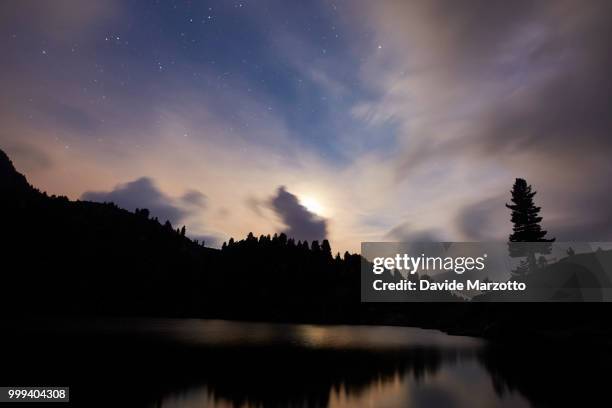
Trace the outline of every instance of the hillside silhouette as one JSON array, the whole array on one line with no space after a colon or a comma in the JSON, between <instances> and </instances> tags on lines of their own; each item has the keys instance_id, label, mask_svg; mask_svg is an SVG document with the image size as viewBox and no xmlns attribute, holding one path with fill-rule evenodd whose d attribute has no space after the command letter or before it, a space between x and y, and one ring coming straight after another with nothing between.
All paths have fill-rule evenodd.
<instances>
[{"instance_id":1,"label":"hillside silhouette","mask_svg":"<svg viewBox=\"0 0 612 408\"><path fill-rule=\"evenodd\" d=\"M126 211L113 204L71 200L61 196L50 196L30 185L25 177L16 170L7 155L0 150L0 207L3 247L0 310L4 316L49 315L82 316L172 316L296 322L385 324L419 326L501 339L530 338L607 341L610 337L609 305L604 303L578 304L485 304L468 302L458 303L360 303L360 255L346 253L333 256L329 242L297 242L283 234L268 235L256 237L252 234L239 241L230 240L221 250L207 248L185 236L184 231L162 220L150 217L147 210Z\"/></svg>"},{"instance_id":2,"label":"hillside silhouette","mask_svg":"<svg viewBox=\"0 0 612 408\"><path fill-rule=\"evenodd\" d=\"M256 238L251 234L245 240L229 242L222 250L207 248L185 236L184 228L175 228L168 222L149 217L148 210L127 211L111 203L72 201L62 196L50 196L31 186L23 175L17 172L6 154L0 150L0 211L3 216L5 249L5 282L3 286L2 311L8 314L37 314L205 316L277 319L286 319L289 312L295 320L357 316L355 308L359 306L359 256L346 253L343 257L332 257L329 242L296 242L283 234Z\"/></svg>"}]
</instances>

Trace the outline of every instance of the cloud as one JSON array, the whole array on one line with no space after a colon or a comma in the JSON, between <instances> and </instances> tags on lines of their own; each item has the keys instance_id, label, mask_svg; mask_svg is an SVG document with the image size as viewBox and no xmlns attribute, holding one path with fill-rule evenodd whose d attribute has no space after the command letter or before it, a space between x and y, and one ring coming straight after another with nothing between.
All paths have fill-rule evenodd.
<instances>
[{"instance_id":1,"label":"cloud","mask_svg":"<svg viewBox=\"0 0 612 408\"><path fill-rule=\"evenodd\" d=\"M262 210L266 207L266 203L265 199L260 199L253 195L249 195L245 200L246 207L256 215L261 218L266 218L266 213Z\"/></svg>"},{"instance_id":2,"label":"cloud","mask_svg":"<svg viewBox=\"0 0 612 408\"><path fill-rule=\"evenodd\" d=\"M287 191L284 186L280 186L277 191L276 195L271 199L270 204L275 213L281 218L286 227L284 231L288 236L300 240L321 240L327 237L327 220L319 217L300 204L298 197Z\"/></svg>"},{"instance_id":3,"label":"cloud","mask_svg":"<svg viewBox=\"0 0 612 408\"><path fill-rule=\"evenodd\" d=\"M440 242L445 240L443 237L444 235L442 231L435 229L414 229L409 222L405 222L391 229L384 237L384 239L399 242L412 242L416 243L435 242Z\"/></svg>"},{"instance_id":4,"label":"cloud","mask_svg":"<svg viewBox=\"0 0 612 408\"><path fill-rule=\"evenodd\" d=\"M596 239L612 238L612 213L606 181L612 176L609 158L612 154L612 117L609 113L609 102L612 98L612 81L609 73L612 62L608 40L612 35L612 3L604 1L582 2L569 0L551 3L515 2L506 4L473 0L459 4L437 1L387 2L370 6L364 2L366 20L375 33L373 41L385 45L379 57L366 60L362 66L363 78L377 91L376 96L354 106L355 116L371 123L398 123L395 181L415 188L421 183L442 183L444 178L415 181L412 174L446 166L459 166L468 172L477 169L498 179L485 186L464 177L452 189L465 195L460 201L453 200L451 190L427 205L452 204L465 219L456 225L462 234L481 239L489 238L482 228L498 231L507 227L507 214L501 214L492 201L482 198L508 191L514 177L524 177L539 188L538 204L543 206L544 225L554 237L556 230L567 239L582 237ZM486 220L477 218L488 218L488 227L476 225ZM482 199L474 204L474 196Z\"/></svg>"},{"instance_id":5,"label":"cloud","mask_svg":"<svg viewBox=\"0 0 612 408\"><path fill-rule=\"evenodd\" d=\"M458 228L464 239L471 241L494 241L506 239L511 227L509 222L510 216L509 210L504 206L505 202L509 201L508 197L502 196L498 196L489 198L470 204L466 205L461 209L456 218L456 223ZM504 223L499 220L509 220Z\"/></svg>"},{"instance_id":6,"label":"cloud","mask_svg":"<svg viewBox=\"0 0 612 408\"><path fill-rule=\"evenodd\" d=\"M120 184L110 191L104 192L96 192L90 191L83 193L81 199L98 202L112 202L122 208L132 211L138 208L148 208L152 217L157 217L162 223L168 220L175 226L186 223L187 231L187 236L194 240L205 242L206 247L219 247L224 234L211 230L206 224L201 221L207 207L207 199L205 194L195 189L189 189L177 198L171 197L158 188L154 180L149 177L142 177L131 182Z\"/></svg>"},{"instance_id":7,"label":"cloud","mask_svg":"<svg viewBox=\"0 0 612 408\"><path fill-rule=\"evenodd\" d=\"M152 217L157 217L163 222L167 220L174 224L178 223L191 213L186 209L176 204L174 200L159 190L152 179L147 177L143 177L134 181L116 186L112 191L104 192L94 192L90 191L83 193L82 198L84 200L100 202L113 202L120 207L133 211L137 208L148 208Z\"/></svg>"},{"instance_id":8,"label":"cloud","mask_svg":"<svg viewBox=\"0 0 612 408\"><path fill-rule=\"evenodd\" d=\"M196 207L202 208L206 208L207 200L206 195L201 192L197 190L192 189L185 192L181 198L182 202Z\"/></svg>"},{"instance_id":9,"label":"cloud","mask_svg":"<svg viewBox=\"0 0 612 408\"><path fill-rule=\"evenodd\" d=\"M507 209L489 198L508 194L515 177L523 177L539 189L535 204L543 206L544 228L559 239L612 239L612 202L609 192L612 123L609 40L612 36L612 3L603 1L505 2L390 1L337 4L320 23L334 28L325 34L325 54L320 40L304 29L299 15L320 15L316 1L303 13L279 6L250 15L222 48L211 37L198 37L198 46L211 51L204 62L177 52L185 38L159 35L130 7L113 1L94 6L77 1L41 2L28 1L0 6L0 19L9 34L1 40L7 56L1 81L6 95L0 102L0 114L3 124L0 140L36 185L53 193L78 197L81 193L146 175L177 195L169 196L150 183L150 199L166 214L158 215L151 204L132 197L131 207L149 207L157 217L188 217L188 232L240 237L249 232L266 233L273 229L328 238L340 249L358 250L360 241L393 240L490 239L510 234ZM314 196L325 205L325 221L300 206L297 197ZM291 186L292 194L279 189L276 207L261 192L274 192L279 185ZM208 199L196 192L181 194L189 186L205 186ZM25 140L44 154L11 147ZM122 30L122 16L137 23L131 31ZM120 185L113 191L89 194L121 195ZM292 19L288 25L271 25L270 21ZM252 56L243 55L242 46L252 49ZM232 212L227 217L215 203ZM104 60L93 65L102 52ZM159 47L146 47L153 40Z\"/></svg>"}]
</instances>

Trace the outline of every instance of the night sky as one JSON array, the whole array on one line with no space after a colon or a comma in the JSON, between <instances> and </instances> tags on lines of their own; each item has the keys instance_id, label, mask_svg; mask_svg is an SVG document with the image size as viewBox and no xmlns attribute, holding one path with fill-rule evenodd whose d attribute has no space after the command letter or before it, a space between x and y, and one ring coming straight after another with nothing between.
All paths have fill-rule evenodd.
<instances>
[{"instance_id":1,"label":"night sky","mask_svg":"<svg viewBox=\"0 0 612 408\"><path fill-rule=\"evenodd\" d=\"M361 241L400 240L504 240L510 231L509 214L505 206L515 177L524 177L537 189L536 203L543 207L544 227L559 240L612 240L612 78L612 2L608 1L358 1L67 1L4 0L0 5L0 121L0 145L33 184L49 193L100 201L114 201L125 208L148 207L154 216L187 226L188 235L214 246L231 236L242 238L251 230L257 235L285 231L299 239L329 238L334 250L358 250Z\"/></svg>"}]
</instances>

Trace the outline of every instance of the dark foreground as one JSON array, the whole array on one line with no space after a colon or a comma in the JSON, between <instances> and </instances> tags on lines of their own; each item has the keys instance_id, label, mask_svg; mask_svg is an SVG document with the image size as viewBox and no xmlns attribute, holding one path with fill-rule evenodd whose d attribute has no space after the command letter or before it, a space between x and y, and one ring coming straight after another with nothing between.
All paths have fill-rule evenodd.
<instances>
[{"instance_id":1,"label":"dark foreground","mask_svg":"<svg viewBox=\"0 0 612 408\"><path fill-rule=\"evenodd\" d=\"M485 407L574 406L607 399L607 381L611 358L604 350L536 346L517 344L500 347L476 338L451 336L435 331L401 327L291 325L184 319L42 320L3 321L3 359L0 377L1 385L67 385L71 387L71 406L229 407L263 406L354 407L366 406L387 407L414 406Z\"/></svg>"}]
</instances>

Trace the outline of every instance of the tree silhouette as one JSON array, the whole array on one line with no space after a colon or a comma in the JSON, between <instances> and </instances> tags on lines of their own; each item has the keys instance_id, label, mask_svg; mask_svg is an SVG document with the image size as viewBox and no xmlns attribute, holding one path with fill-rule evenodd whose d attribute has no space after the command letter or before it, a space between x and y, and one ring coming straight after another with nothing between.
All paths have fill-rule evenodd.
<instances>
[{"instance_id":1,"label":"tree silhouette","mask_svg":"<svg viewBox=\"0 0 612 408\"><path fill-rule=\"evenodd\" d=\"M513 204L506 204L506 207L512 210L511 220L513 224L513 232L509 237L510 241L515 242L552 242L556 239L545 239L547 231L542 230L540 223L543 219L539 215L541 208L534 205L533 198L537 191L532 191L532 186L527 184L526 180L517 177L511 192L512 196L511 200Z\"/></svg>"},{"instance_id":2,"label":"tree silhouette","mask_svg":"<svg viewBox=\"0 0 612 408\"><path fill-rule=\"evenodd\" d=\"M314 240L312 241L311 250L316 253L320 252L321 248L319 243L318 240Z\"/></svg>"},{"instance_id":3,"label":"tree silhouette","mask_svg":"<svg viewBox=\"0 0 612 408\"><path fill-rule=\"evenodd\" d=\"M328 240L326 239L325 238L322 242L321 246L321 250L325 256L326 257L330 259L332 258L332 252L330 244Z\"/></svg>"},{"instance_id":4,"label":"tree silhouette","mask_svg":"<svg viewBox=\"0 0 612 408\"><path fill-rule=\"evenodd\" d=\"M537 265L535 255L537 253L545 254L550 253L551 245L550 243L555 241L555 238L546 238L547 231L542 229L541 224L542 218L539 214L542 207L535 206L533 198L537 192L532 190L532 186L527 184L526 180L521 178L516 178L515 182L511 191L511 200L512 204L506 204L506 207L512 210L511 215L511 220L513 224L513 231L509 238L509 251L511 257L526 257L528 261L515 270L515 274L524 274L529 270L534 270ZM528 244L515 244L517 243L530 243ZM538 245L533 243L544 243Z\"/></svg>"}]
</instances>

